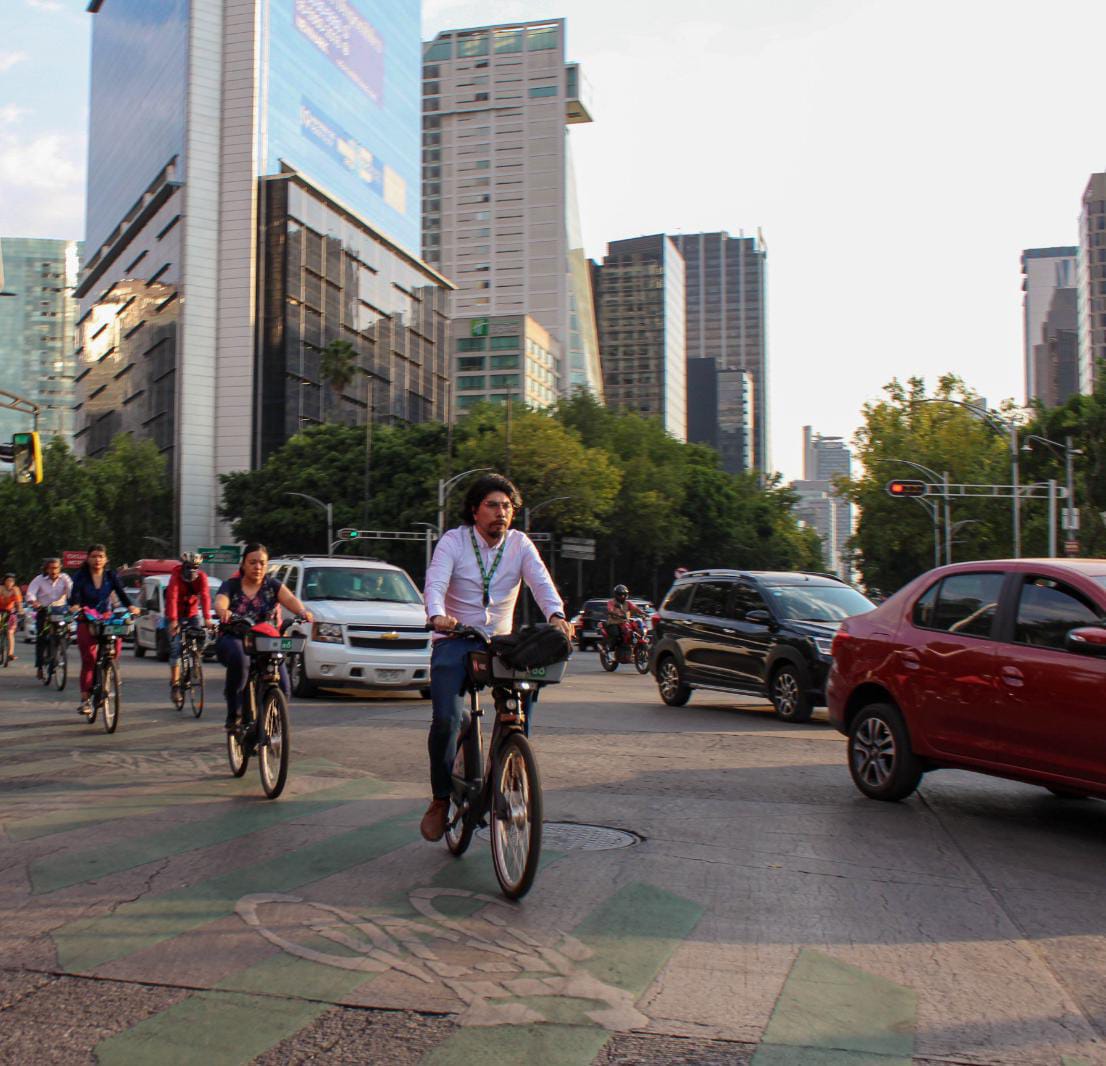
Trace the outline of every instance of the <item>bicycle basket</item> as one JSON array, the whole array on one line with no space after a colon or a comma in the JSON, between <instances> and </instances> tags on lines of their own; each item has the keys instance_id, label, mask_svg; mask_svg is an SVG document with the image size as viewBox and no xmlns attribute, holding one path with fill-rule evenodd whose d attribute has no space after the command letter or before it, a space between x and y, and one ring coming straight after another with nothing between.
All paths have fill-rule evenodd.
<instances>
[{"instance_id":1,"label":"bicycle basket","mask_svg":"<svg viewBox=\"0 0 1106 1066\"><path fill-rule=\"evenodd\" d=\"M514 670L527 671L540 667L548 667L566 660L572 651L566 636L553 625L541 624L524 628L519 633L494 637L492 641L493 650L497 657L501 658L506 666Z\"/></svg>"},{"instance_id":2,"label":"bicycle basket","mask_svg":"<svg viewBox=\"0 0 1106 1066\"><path fill-rule=\"evenodd\" d=\"M491 655L484 650L471 651L466 658L466 669L469 680L474 684L480 685L489 683L492 679Z\"/></svg>"},{"instance_id":3,"label":"bicycle basket","mask_svg":"<svg viewBox=\"0 0 1106 1066\"><path fill-rule=\"evenodd\" d=\"M252 638L253 647L257 653L301 653L306 645L306 638L302 636L291 636L273 637L254 634Z\"/></svg>"},{"instance_id":4,"label":"bicycle basket","mask_svg":"<svg viewBox=\"0 0 1106 1066\"><path fill-rule=\"evenodd\" d=\"M546 684L559 683L566 673L568 662L563 660L548 666L537 666L526 669L515 669L497 655L492 658L492 675L495 680L522 680Z\"/></svg>"}]
</instances>

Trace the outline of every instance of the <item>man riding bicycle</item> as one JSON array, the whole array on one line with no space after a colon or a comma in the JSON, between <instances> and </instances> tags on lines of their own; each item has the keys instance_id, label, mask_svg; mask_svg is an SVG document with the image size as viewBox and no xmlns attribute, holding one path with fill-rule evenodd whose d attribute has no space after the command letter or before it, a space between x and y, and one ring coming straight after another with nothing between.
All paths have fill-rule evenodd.
<instances>
[{"instance_id":1,"label":"man riding bicycle","mask_svg":"<svg viewBox=\"0 0 1106 1066\"><path fill-rule=\"evenodd\" d=\"M181 562L171 573L165 597L165 621L168 629L170 654L169 659L171 692L175 696L180 683L181 637L181 618L188 627L199 628L205 627L211 614L211 599L207 575L201 570L202 556L196 552L184 552L180 557Z\"/></svg>"},{"instance_id":2,"label":"man riding bicycle","mask_svg":"<svg viewBox=\"0 0 1106 1066\"><path fill-rule=\"evenodd\" d=\"M433 799L419 826L424 839L439 841L446 830L453 765L464 711L462 687L466 677L465 663L468 653L483 646L473 638L446 638L457 625L474 627L490 635L509 634L521 582L525 581L547 619L571 640L573 628L566 619L562 601L535 546L525 534L509 528L522 499L513 483L499 474L489 474L476 480L465 496L463 525L447 531L440 539L426 574L425 601L428 621L434 631L431 665L432 720L428 740Z\"/></svg>"},{"instance_id":3,"label":"man riding bicycle","mask_svg":"<svg viewBox=\"0 0 1106 1066\"><path fill-rule=\"evenodd\" d=\"M35 659L36 673L39 680L43 678L43 661L48 634L47 624L50 607L66 607L72 587L72 581L68 574L62 573L61 560L55 557L44 559L44 569L30 584L27 591L27 599L36 612L36 636Z\"/></svg>"},{"instance_id":4,"label":"man riding bicycle","mask_svg":"<svg viewBox=\"0 0 1106 1066\"><path fill-rule=\"evenodd\" d=\"M645 613L629 600L629 588L622 583L613 588L612 597L607 604L607 617L606 632L609 645L612 649L623 643L630 643L630 618L634 615L645 617Z\"/></svg>"}]
</instances>

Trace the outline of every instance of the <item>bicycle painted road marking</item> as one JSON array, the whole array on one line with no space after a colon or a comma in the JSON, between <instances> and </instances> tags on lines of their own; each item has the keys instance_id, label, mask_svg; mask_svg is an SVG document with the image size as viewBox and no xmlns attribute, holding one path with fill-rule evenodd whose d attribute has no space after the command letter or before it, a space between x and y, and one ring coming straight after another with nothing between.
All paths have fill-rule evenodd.
<instances>
[{"instance_id":1,"label":"bicycle painted road marking","mask_svg":"<svg viewBox=\"0 0 1106 1066\"><path fill-rule=\"evenodd\" d=\"M917 993L812 949L803 948L791 968L751 1066L912 1066L917 1020Z\"/></svg>"}]
</instances>

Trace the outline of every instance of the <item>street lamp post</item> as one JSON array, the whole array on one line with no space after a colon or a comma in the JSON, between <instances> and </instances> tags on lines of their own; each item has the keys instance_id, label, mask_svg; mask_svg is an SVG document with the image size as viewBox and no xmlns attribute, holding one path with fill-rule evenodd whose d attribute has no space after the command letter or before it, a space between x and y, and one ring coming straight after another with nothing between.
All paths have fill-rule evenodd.
<instances>
[{"instance_id":1,"label":"street lamp post","mask_svg":"<svg viewBox=\"0 0 1106 1066\"><path fill-rule=\"evenodd\" d=\"M1070 536L1077 531L1077 525L1073 475L1073 456L1084 454L1082 449L1072 447L1072 436L1066 435L1064 445L1037 434L1029 434L1025 439L1023 451L1031 451L1031 442L1036 441L1045 445L1056 454L1062 454L1065 462L1066 488L1065 511L1069 519L1061 524L1069 535L1067 539L1078 539Z\"/></svg>"},{"instance_id":2,"label":"street lamp post","mask_svg":"<svg viewBox=\"0 0 1106 1066\"><path fill-rule=\"evenodd\" d=\"M1011 455L1011 472L1013 493L1012 504L1013 554L1016 559L1021 557L1020 482L1019 448L1016 421L1011 418L1004 418L989 410L978 405L946 397L926 397L921 400L922 403L946 403L962 407L974 414L982 420L992 429L1007 436Z\"/></svg>"},{"instance_id":3,"label":"street lamp post","mask_svg":"<svg viewBox=\"0 0 1106 1066\"><path fill-rule=\"evenodd\" d=\"M334 541L333 534L333 516L331 503L326 503L311 495L305 493L293 491L286 491L283 495L300 497L305 499L324 510L326 514L327 530L327 557L331 556Z\"/></svg>"},{"instance_id":4,"label":"street lamp post","mask_svg":"<svg viewBox=\"0 0 1106 1066\"><path fill-rule=\"evenodd\" d=\"M934 536L934 567L941 565L941 542L939 528L938 508L936 503L931 503L918 497L912 497L929 513L933 524ZM947 492L948 474L939 475L930 468L916 462L902 459L883 459L878 462L906 465L943 484ZM950 520L950 510L947 494L944 498L944 520L946 535L945 555L946 563L951 562L951 542L948 535Z\"/></svg>"},{"instance_id":5,"label":"street lamp post","mask_svg":"<svg viewBox=\"0 0 1106 1066\"><path fill-rule=\"evenodd\" d=\"M411 524L418 527L424 527L426 531L425 538L426 558L425 565L428 571L432 559L434 539L440 538L441 532L440 528L429 522L421 521L416 521Z\"/></svg>"},{"instance_id":6,"label":"street lamp post","mask_svg":"<svg viewBox=\"0 0 1106 1066\"><path fill-rule=\"evenodd\" d=\"M572 496L565 495L546 499L530 507L523 508L523 529L529 535L531 518L534 512L552 503L570 500ZM529 613L530 597L524 590L523 601L523 614L524 624L529 624ZM551 578L555 579L555 554L554 545L550 543L550 568Z\"/></svg>"},{"instance_id":7,"label":"street lamp post","mask_svg":"<svg viewBox=\"0 0 1106 1066\"><path fill-rule=\"evenodd\" d=\"M439 479L437 499L438 508L437 517L437 529L440 536L444 531L446 517L445 516L446 502L449 494L457 483L470 475L490 471L492 468L473 468L462 472L448 479Z\"/></svg>"}]
</instances>

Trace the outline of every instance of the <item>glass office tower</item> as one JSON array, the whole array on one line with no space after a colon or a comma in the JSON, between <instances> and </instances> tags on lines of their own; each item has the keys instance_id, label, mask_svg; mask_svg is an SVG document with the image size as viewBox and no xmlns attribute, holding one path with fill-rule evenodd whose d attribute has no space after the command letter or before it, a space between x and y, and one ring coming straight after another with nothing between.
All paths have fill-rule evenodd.
<instances>
[{"instance_id":1,"label":"glass office tower","mask_svg":"<svg viewBox=\"0 0 1106 1066\"><path fill-rule=\"evenodd\" d=\"M88 199L88 260L77 292L81 302L77 446L96 456L124 430L156 441L170 462L178 503L178 536L182 546L218 543L227 537L217 518L220 474L255 466L299 428L313 421L446 418L448 282L417 258L420 229L420 4L407 0L94 0ZM360 372L339 397L320 378L320 350L339 338L352 343ZM379 399L366 401L369 380Z\"/></svg>"}]
</instances>

